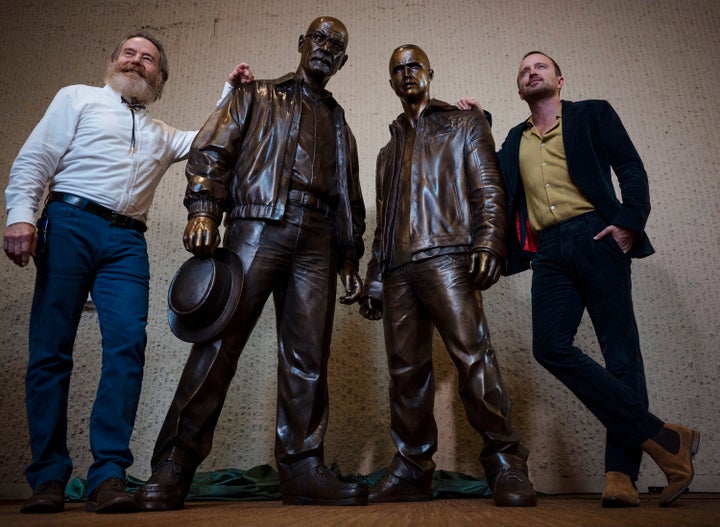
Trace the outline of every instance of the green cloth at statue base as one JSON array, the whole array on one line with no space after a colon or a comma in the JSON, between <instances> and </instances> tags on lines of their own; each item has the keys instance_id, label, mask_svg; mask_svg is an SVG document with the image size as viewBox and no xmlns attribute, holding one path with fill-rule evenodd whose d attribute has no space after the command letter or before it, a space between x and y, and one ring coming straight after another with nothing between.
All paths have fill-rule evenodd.
<instances>
[{"instance_id":1,"label":"green cloth at statue base","mask_svg":"<svg viewBox=\"0 0 720 527\"><path fill-rule=\"evenodd\" d=\"M269 465L260 465L247 470L229 469L195 473L186 501L248 501L281 500L279 474ZM432 482L432 498L437 499L462 498L486 498L491 496L491 490L485 480L460 473L441 470L435 470ZM370 485L379 479L386 470L379 470L367 475L342 475L337 464L333 464L330 468L336 476L343 481L366 483ZM66 501L74 502L86 500L86 481L80 478L73 478L66 487ZM128 492L135 493L144 481L128 475L126 487Z\"/></svg>"}]
</instances>

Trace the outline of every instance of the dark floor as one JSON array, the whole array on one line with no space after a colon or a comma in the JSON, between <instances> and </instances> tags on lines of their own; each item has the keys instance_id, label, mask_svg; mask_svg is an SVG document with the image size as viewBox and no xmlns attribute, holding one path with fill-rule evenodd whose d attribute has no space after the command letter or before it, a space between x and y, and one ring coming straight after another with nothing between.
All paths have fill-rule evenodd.
<instances>
[{"instance_id":1,"label":"dark floor","mask_svg":"<svg viewBox=\"0 0 720 527\"><path fill-rule=\"evenodd\" d=\"M657 495L641 495L641 507L625 509L602 509L598 494L540 496L538 508L499 508L494 506L492 499L441 499L420 503L371 505L366 507L283 506L280 501L191 502L184 510L169 512L148 512L118 515L101 515L85 512L83 503L68 503L64 513L45 515L19 514L20 501L0 501L0 527L114 527L121 526L144 527L187 527L254 526L265 527L299 525L316 527L333 526L409 526L550 527L631 527L638 526L661 527L720 527L720 494L684 494L669 508L659 508Z\"/></svg>"}]
</instances>

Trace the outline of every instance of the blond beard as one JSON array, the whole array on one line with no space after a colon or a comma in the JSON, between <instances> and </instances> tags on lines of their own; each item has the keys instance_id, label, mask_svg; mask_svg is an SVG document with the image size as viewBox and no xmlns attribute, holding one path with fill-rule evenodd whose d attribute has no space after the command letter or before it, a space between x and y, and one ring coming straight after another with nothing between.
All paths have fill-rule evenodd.
<instances>
[{"instance_id":1,"label":"blond beard","mask_svg":"<svg viewBox=\"0 0 720 527\"><path fill-rule=\"evenodd\" d=\"M160 98L162 91L162 84L154 86L143 76L137 77L131 76L118 69L113 62L108 66L105 78L105 82L122 95L122 97L134 103L141 104L148 104L153 102Z\"/></svg>"},{"instance_id":2,"label":"blond beard","mask_svg":"<svg viewBox=\"0 0 720 527\"><path fill-rule=\"evenodd\" d=\"M543 79L540 84L523 92L523 100L526 102L535 102L553 97L556 93L556 87Z\"/></svg>"}]
</instances>

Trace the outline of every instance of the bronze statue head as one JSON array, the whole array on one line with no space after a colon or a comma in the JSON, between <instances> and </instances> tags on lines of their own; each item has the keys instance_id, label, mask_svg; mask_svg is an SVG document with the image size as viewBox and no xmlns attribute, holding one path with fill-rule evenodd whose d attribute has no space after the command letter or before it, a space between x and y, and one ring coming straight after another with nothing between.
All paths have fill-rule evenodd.
<instances>
[{"instance_id":1,"label":"bronze statue head","mask_svg":"<svg viewBox=\"0 0 720 527\"><path fill-rule=\"evenodd\" d=\"M390 84L397 95L403 102L416 103L429 99L429 86L434 74L427 55L419 46L407 44L398 47L393 52L389 62Z\"/></svg>"},{"instance_id":2,"label":"bronze statue head","mask_svg":"<svg viewBox=\"0 0 720 527\"><path fill-rule=\"evenodd\" d=\"M298 71L312 87L322 88L335 73L344 65L348 58L345 53L348 41L348 33L344 24L336 18L323 16L316 19L310 24L305 34L300 36L298 42L298 50L301 55Z\"/></svg>"}]
</instances>

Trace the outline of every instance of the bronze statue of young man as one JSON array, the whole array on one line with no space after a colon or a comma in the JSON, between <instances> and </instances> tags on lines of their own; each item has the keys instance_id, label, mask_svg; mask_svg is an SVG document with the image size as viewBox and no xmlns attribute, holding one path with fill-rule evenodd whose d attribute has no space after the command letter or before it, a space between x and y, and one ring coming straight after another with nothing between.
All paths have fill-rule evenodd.
<instances>
[{"instance_id":1,"label":"bronze statue of young man","mask_svg":"<svg viewBox=\"0 0 720 527\"><path fill-rule=\"evenodd\" d=\"M535 506L537 498L527 474L527 453L511 423L510 400L502 384L499 367L490 341L480 291L497 282L505 259L505 223L504 194L488 119L480 111L465 111L429 97L433 72L425 52L415 45L404 45L394 50L389 63L390 83L405 110L390 126L391 140L379 153L377 165L377 225L360 313L371 320L383 318L386 349L390 374L391 433L398 450L387 472L370 490L369 502L417 501L430 499L438 432L433 413L434 392L432 357L432 333L436 326L459 372L459 390L470 424L480 433L485 444L480 457L497 506Z\"/></svg>"},{"instance_id":2,"label":"bronze statue of young man","mask_svg":"<svg viewBox=\"0 0 720 527\"><path fill-rule=\"evenodd\" d=\"M218 226L224 214L226 227L223 246L239 255L244 269L244 282L238 307L223 333L194 345L154 449L152 477L137 493L141 510L181 509L196 468L210 451L214 430L240 355L271 293L274 298L278 339L277 418L275 453L284 504L366 505L368 486L341 482L323 464L323 443L328 417L327 370L338 273L347 294L339 300L349 305L359 298L363 286L358 274L358 262L364 251L365 210L359 183L356 145L341 108L324 86L345 63L348 32L342 21L324 16L313 21L297 43L301 61L296 71L274 80L257 81L238 88L219 106L200 131L192 146L186 170L188 184L184 202L190 215L184 235L185 248L197 256L210 256L219 244Z\"/></svg>"}]
</instances>

